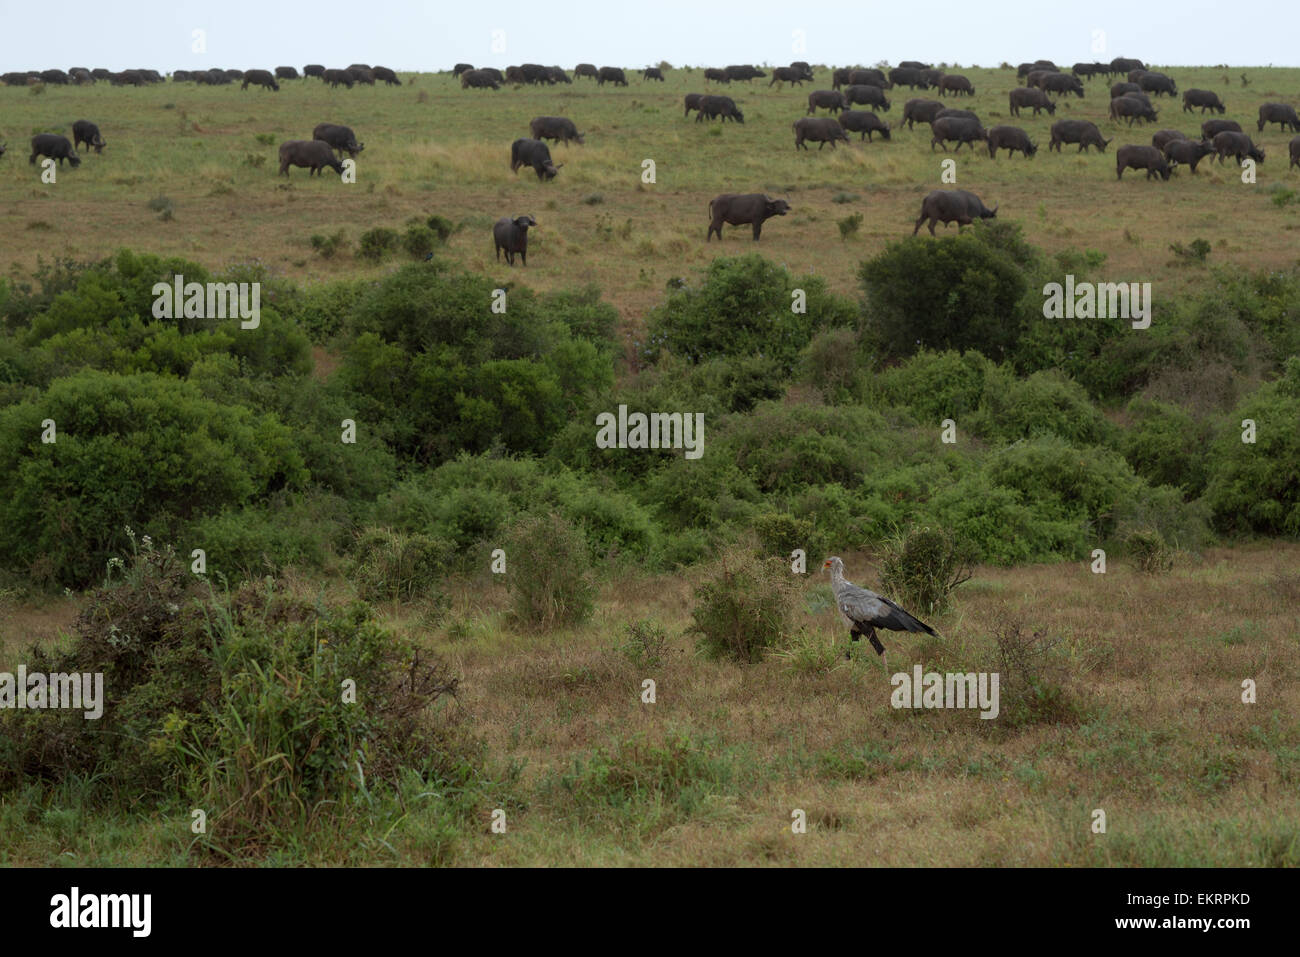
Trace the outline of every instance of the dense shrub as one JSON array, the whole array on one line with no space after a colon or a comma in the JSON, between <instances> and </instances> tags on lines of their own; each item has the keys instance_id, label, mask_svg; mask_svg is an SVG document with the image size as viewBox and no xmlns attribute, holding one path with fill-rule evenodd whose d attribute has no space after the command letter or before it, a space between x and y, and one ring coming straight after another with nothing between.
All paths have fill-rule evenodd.
<instances>
[{"instance_id":1,"label":"dense shrub","mask_svg":"<svg viewBox=\"0 0 1300 957\"><path fill-rule=\"evenodd\" d=\"M451 566L454 555L453 546L447 541L416 533L409 534L388 529L371 527L361 531L353 551L353 576L361 598L367 601L407 601L442 597L434 594L439 582Z\"/></svg>"},{"instance_id":2,"label":"dense shrub","mask_svg":"<svg viewBox=\"0 0 1300 957\"><path fill-rule=\"evenodd\" d=\"M710 656L744 662L757 662L770 647L779 646L789 637L794 611L799 598L799 586L786 561L777 557L759 558L749 549L733 548L726 551L704 574L704 579L695 589L696 604L692 611L693 623L688 633L698 634L700 649Z\"/></svg>"},{"instance_id":3,"label":"dense shrub","mask_svg":"<svg viewBox=\"0 0 1300 957\"><path fill-rule=\"evenodd\" d=\"M580 624L590 616L594 608L595 588L592 580L587 543L580 532L555 513L522 519L510 529L505 541L507 565L506 580L512 594L514 619L527 627L543 631Z\"/></svg>"},{"instance_id":4,"label":"dense shrub","mask_svg":"<svg viewBox=\"0 0 1300 957\"><path fill-rule=\"evenodd\" d=\"M323 571L346 544L350 526L346 501L329 493L294 493L280 492L263 502L227 507L218 513L193 520L179 540L184 542L186 555L194 548L204 549L208 575L223 575L230 582L278 575L289 566Z\"/></svg>"},{"instance_id":5,"label":"dense shrub","mask_svg":"<svg viewBox=\"0 0 1300 957\"><path fill-rule=\"evenodd\" d=\"M887 547L881 569L881 583L885 591L908 607L917 609L920 614L935 615L947 609L953 589L970 578L973 553L971 547L958 541L945 529L933 527L913 527L893 538Z\"/></svg>"},{"instance_id":6,"label":"dense shrub","mask_svg":"<svg viewBox=\"0 0 1300 957\"><path fill-rule=\"evenodd\" d=\"M1135 397L1127 406L1130 423L1120 438L1120 449L1134 470L1154 485L1169 485L1181 487L1188 496L1199 495L1204 488L1207 476L1206 459L1210 430L1207 424L1198 422L1183 409L1173 404Z\"/></svg>"}]
</instances>

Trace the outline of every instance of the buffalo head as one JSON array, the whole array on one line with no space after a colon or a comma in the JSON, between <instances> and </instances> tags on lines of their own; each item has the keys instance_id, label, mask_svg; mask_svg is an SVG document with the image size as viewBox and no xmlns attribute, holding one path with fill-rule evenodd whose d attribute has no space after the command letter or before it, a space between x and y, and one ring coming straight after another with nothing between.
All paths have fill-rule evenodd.
<instances>
[{"instance_id":1,"label":"buffalo head","mask_svg":"<svg viewBox=\"0 0 1300 957\"><path fill-rule=\"evenodd\" d=\"M789 211L791 207L785 200L779 199L773 200L768 198L765 202L765 212L768 217L780 215L783 216Z\"/></svg>"}]
</instances>

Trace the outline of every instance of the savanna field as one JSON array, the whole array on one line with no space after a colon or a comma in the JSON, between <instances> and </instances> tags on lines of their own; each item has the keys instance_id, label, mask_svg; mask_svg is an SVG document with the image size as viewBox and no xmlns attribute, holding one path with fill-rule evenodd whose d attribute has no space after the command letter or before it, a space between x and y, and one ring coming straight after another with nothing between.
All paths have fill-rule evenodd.
<instances>
[{"instance_id":1,"label":"savanna field","mask_svg":"<svg viewBox=\"0 0 1300 957\"><path fill-rule=\"evenodd\" d=\"M1300 169L1286 169L1291 131L1255 128L1260 103L1300 103L1300 69L1166 66L1181 95L1153 98L1160 121L1132 128L1107 119L1109 79L1093 78L1049 114L1008 116L1016 70L947 66L977 89L951 104L1030 132L1037 156L931 151L929 124L898 128L904 101L936 92L888 89L892 140L796 151L791 126L832 73L818 65L813 83L706 85L700 67L644 82L465 90L448 74L401 74L404 85L330 90L317 80L281 80L279 93L230 86L0 87L0 260L0 671L103 672L108 703L98 722L70 712L0 710L0 864L93 866L422 865L1297 866L1300 848ZM1183 113L1182 90L1213 89L1267 157L1248 184L1231 160L1151 181L1132 169L1116 182L1115 149L1171 127L1192 136L1213 113ZM851 581L893 598L939 634L881 632L889 667L841 619L821 560L835 554ZM704 452L597 448L596 416L619 409L703 414ZM1000 714L890 706L893 672L998 672ZM184 279L261 283L262 321L155 317L153 284ZM1151 328L1119 318L1047 319L1044 284L1078 281L1151 283ZM363 143L353 184L298 168L278 176L277 148L325 121L349 125ZM108 146L44 184L25 144L84 118L97 123ZM551 146L557 178L509 170L510 146L539 114L573 118L586 144ZM754 244L745 225L705 243L711 198L758 191L791 203ZM942 187L975 191L998 217L910 238L924 195ZM1047 152L1053 121L1091 119L1112 142L1105 153ZM526 268L493 258L493 222L532 214ZM733 96L744 125L683 117L684 94ZM956 160L956 183L940 183L942 159Z\"/></svg>"}]
</instances>

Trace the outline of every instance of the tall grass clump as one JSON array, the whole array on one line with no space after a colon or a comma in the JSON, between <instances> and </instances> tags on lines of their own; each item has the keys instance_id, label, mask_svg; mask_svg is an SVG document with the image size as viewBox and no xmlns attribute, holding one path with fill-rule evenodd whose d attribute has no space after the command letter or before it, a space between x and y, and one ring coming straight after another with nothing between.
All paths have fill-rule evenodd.
<instances>
[{"instance_id":1,"label":"tall grass clump","mask_svg":"<svg viewBox=\"0 0 1300 957\"><path fill-rule=\"evenodd\" d=\"M784 558L759 558L749 549L732 546L705 574L704 580L695 588L696 603L692 612L693 623L688 632L698 635L699 649L709 657L730 659L740 662L757 662L769 648L780 644L789 636L794 612L799 596L799 587Z\"/></svg>"}]
</instances>

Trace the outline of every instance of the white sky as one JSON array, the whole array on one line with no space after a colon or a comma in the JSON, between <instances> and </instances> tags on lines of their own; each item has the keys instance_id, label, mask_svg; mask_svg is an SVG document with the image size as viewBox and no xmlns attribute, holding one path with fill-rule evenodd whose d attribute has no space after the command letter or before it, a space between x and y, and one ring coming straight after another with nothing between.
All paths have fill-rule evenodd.
<instances>
[{"instance_id":1,"label":"white sky","mask_svg":"<svg viewBox=\"0 0 1300 957\"><path fill-rule=\"evenodd\" d=\"M0 71L57 67L189 69L217 66L242 69L317 62L332 67L364 62L405 70L444 70L458 61L500 67L519 62L557 63L567 69L582 61L636 68L667 59L671 64L787 63L794 58L831 65L909 59L990 66L1046 57L1060 63L1128 56L1163 65L1300 65L1300 4L1293 0L1228 3L1221 0L1170 0L1153 4L1124 0L887 0L701 2L688 0L389 0L92 0L0 0ZM192 52L193 30L205 30L206 54ZM493 31L503 31L505 50L493 52ZM806 52L795 53L795 31L803 31ZM1104 50L1094 50L1094 30L1103 32Z\"/></svg>"}]
</instances>

